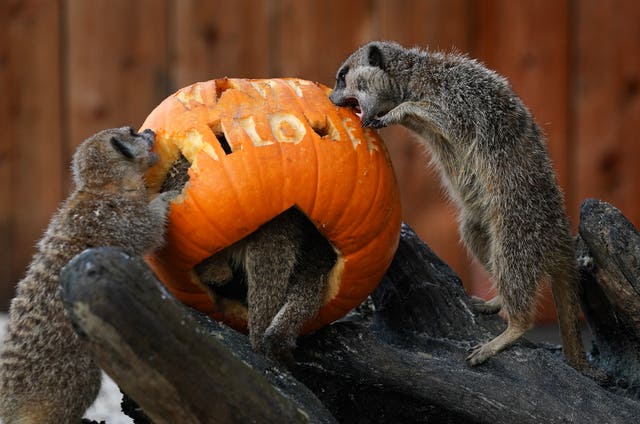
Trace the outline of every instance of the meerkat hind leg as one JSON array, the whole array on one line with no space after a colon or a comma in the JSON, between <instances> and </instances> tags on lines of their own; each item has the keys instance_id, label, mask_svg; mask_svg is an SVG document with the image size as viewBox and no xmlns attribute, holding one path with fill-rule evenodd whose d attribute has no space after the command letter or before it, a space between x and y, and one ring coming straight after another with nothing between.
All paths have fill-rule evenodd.
<instances>
[{"instance_id":1,"label":"meerkat hind leg","mask_svg":"<svg viewBox=\"0 0 640 424\"><path fill-rule=\"evenodd\" d=\"M328 273L317 275L313 278L300 278L290 287L286 302L275 316L264 334L263 344L266 355L286 363L291 363L293 359L291 352L295 347L295 342L304 324L318 312L328 277ZM294 274L294 278L299 277Z\"/></svg>"},{"instance_id":2,"label":"meerkat hind leg","mask_svg":"<svg viewBox=\"0 0 640 424\"><path fill-rule=\"evenodd\" d=\"M301 245L300 258L295 267L288 286L286 298L284 303L271 322L265 333L263 342L267 355L276 358L285 363L294 362L291 352L295 347L295 342L304 324L316 315L320 307L329 282L329 275L336 262L337 256L331 245L305 217L306 222L302 222L305 236Z\"/></svg>"},{"instance_id":3,"label":"meerkat hind leg","mask_svg":"<svg viewBox=\"0 0 640 424\"><path fill-rule=\"evenodd\" d=\"M294 268L294 260L283 260L282 256L294 257L297 249L295 245L285 238L274 242L280 250L281 256L273 254L273 248L266 249L265 246L270 246L271 241L258 241L254 248L250 244L246 251L247 259L245 265L247 277L248 291L247 298L249 314L248 319L249 336L252 347L258 352L266 353L263 341L264 334L269 325L284 303L286 298L287 286ZM260 235L268 239L270 233Z\"/></svg>"},{"instance_id":4,"label":"meerkat hind leg","mask_svg":"<svg viewBox=\"0 0 640 424\"><path fill-rule=\"evenodd\" d=\"M485 362L486 360L500 352L512 344L526 332L531 326L532 321L530 318L518 317L514 319L510 317L508 323L507 329L495 338L486 343L477 346L473 348L471 354L466 358L470 365L474 366Z\"/></svg>"}]
</instances>

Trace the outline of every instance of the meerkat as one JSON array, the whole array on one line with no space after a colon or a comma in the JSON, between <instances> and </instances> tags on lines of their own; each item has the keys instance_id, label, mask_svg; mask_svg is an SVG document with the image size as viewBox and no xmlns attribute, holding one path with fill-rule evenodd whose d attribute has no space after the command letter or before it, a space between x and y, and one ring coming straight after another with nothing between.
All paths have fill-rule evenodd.
<instances>
[{"instance_id":1,"label":"meerkat","mask_svg":"<svg viewBox=\"0 0 640 424\"><path fill-rule=\"evenodd\" d=\"M506 79L464 55L433 52L416 48L408 49L392 42L371 42L354 51L339 68L330 98L337 105L355 107L364 127L380 128L399 123L411 130L431 152L433 165L438 170L448 194L459 209L459 230L464 244L489 273L498 295L486 302L478 298L471 299L478 312L495 313L502 309L508 318L507 329L491 341L474 347L467 359L471 366L482 363L510 345L533 326L536 296L543 281L550 282L557 308L565 358L570 365L582 370L587 366L578 325L578 286L573 242L560 188L557 183L543 135L526 107L513 91Z\"/></svg>"},{"instance_id":2,"label":"meerkat","mask_svg":"<svg viewBox=\"0 0 640 424\"><path fill-rule=\"evenodd\" d=\"M194 268L205 290L211 294L221 291L226 286L247 284L245 288L235 289L236 295L247 302L249 339L253 349L285 365L291 364L293 360L292 351L296 345L296 340L304 324L316 315L320 308L329 283L330 273L338 258L334 248L301 211L293 207L264 224L247 237L206 259ZM188 180L188 169L191 164L183 156L174 163L160 190L181 190Z\"/></svg>"},{"instance_id":3,"label":"meerkat","mask_svg":"<svg viewBox=\"0 0 640 424\"><path fill-rule=\"evenodd\" d=\"M169 192L157 197L149 204L143 174L157 159L150 150L155 136L150 130L137 134L129 127L105 130L90 137L79 146L74 156L72 165L75 189L53 217L40 243L24 278L18 283L16 296L11 302L7 334L0 357L0 415L6 424L55 423L79 423L84 412L94 400L100 387L100 371L91 354L73 329L65 313L59 291L59 274L62 267L72 258L87 248L101 246L116 246L124 248L130 254L139 255L162 245L168 202L175 193Z\"/></svg>"}]
</instances>

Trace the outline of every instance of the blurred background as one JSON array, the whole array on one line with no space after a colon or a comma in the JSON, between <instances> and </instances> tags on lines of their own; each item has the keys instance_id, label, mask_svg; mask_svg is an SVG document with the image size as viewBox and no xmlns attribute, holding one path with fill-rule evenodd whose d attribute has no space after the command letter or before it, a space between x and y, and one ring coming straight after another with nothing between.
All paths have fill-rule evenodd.
<instances>
[{"instance_id":1,"label":"blurred background","mask_svg":"<svg viewBox=\"0 0 640 424\"><path fill-rule=\"evenodd\" d=\"M335 72L347 55L361 44L374 39L390 39L405 44L466 53L508 77L548 137L550 152L563 189L574 232L577 227L580 202L587 197L602 198L619 208L638 226L640 220L640 4L635 0L324 0L320 1L294 0L0 0L0 311L5 310L50 217L70 190L70 159L76 145L86 137L103 128L127 125L138 127L157 103L180 87L196 82L225 76L255 78L293 76L333 85ZM456 270L470 291L486 297L490 287L482 270L471 261L459 241L454 208L445 201L437 176L427 167L428 156L402 128L383 129L402 191L404 218L435 251ZM547 297L539 317L544 321L554 317Z\"/></svg>"}]
</instances>

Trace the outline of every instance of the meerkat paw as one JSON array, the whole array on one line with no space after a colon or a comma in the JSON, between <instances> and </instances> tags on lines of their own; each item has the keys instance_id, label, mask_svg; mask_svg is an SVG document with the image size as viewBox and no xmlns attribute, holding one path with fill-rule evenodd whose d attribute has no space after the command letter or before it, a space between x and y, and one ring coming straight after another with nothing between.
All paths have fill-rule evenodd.
<instances>
[{"instance_id":1,"label":"meerkat paw","mask_svg":"<svg viewBox=\"0 0 640 424\"><path fill-rule=\"evenodd\" d=\"M569 364L578 370L582 374L588 377L597 382L600 386L605 387L612 387L618 384L617 383L614 377L603 370L594 366L585 359L585 360L578 365L576 364Z\"/></svg>"},{"instance_id":2,"label":"meerkat paw","mask_svg":"<svg viewBox=\"0 0 640 424\"><path fill-rule=\"evenodd\" d=\"M281 336L281 335L267 329L263 337L261 345L261 349L265 356L278 362L288 367L294 364L294 358L292 352L296 347L295 340L290 338Z\"/></svg>"},{"instance_id":3,"label":"meerkat paw","mask_svg":"<svg viewBox=\"0 0 640 424\"><path fill-rule=\"evenodd\" d=\"M497 313L501 310L501 302L498 296L495 297L488 301L486 301L479 297L473 296L470 298L472 307L475 312L489 315Z\"/></svg>"},{"instance_id":4,"label":"meerkat paw","mask_svg":"<svg viewBox=\"0 0 640 424\"><path fill-rule=\"evenodd\" d=\"M466 358L469 364L472 366L480 364L513 344L517 339L521 337L530 326L526 320L520 320L510 319L507 328L498 336L488 342L473 347L470 355Z\"/></svg>"},{"instance_id":5,"label":"meerkat paw","mask_svg":"<svg viewBox=\"0 0 640 424\"><path fill-rule=\"evenodd\" d=\"M158 195L149 203L149 207L157 213L164 216L168 209L170 202L181 193L175 189L170 191L163 192Z\"/></svg>"},{"instance_id":6,"label":"meerkat paw","mask_svg":"<svg viewBox=\"0 0 640 424\"><path fill-rule=\"evenodd\" d=\"M380 129L386 127L387 125L383 118L377 118L373 117L375 118L369 118L362 122L362 126L363 128L370 127L374 129Z\"/></svg>"},{"instance_id":7,"label":"meerkat paw","mask_svg":"<svg viewBox=\"0 0 640 424\"><path fill-rule=\"evenodd\" d=\"M471 353L466 357L466 361L472 366L478 365L484 363L488 359L498 353L491 347L489 343L475 345L470 349Z\"/></svg>"},{"instance_id":8,"label":"meerkat paw","mask_svg":"<svg viewBox=\"0 0 640 424\"><path fill-rule=\"evenodd\" d=\"M210 288L221 287L232 281L234 276L233 271L226 258L222 255L213 255L194 267L199 279Z\"/></svg>"},{"instance_id":9,"label":"meerkat paw","mask_svg":"<svg viewBox=\"0 0 640 424\"><path fill-rule=\"evenodd\" d=\"M180 191L176 190L168 190L170 191L163 192L158 195L155 200L159 198L162 202L168 203L170 202L180 194Z\"/></svg>"}]
</instances>

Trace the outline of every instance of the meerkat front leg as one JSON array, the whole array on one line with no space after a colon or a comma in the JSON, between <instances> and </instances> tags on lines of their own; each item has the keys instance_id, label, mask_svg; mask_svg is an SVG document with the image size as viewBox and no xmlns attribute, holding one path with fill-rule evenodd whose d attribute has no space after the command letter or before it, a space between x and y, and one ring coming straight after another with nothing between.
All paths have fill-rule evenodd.
<instances>
[{"instance_id":1,"label":"meerkat front leg","mask_svg":"<svg viewBox=\"0 0 640 424\"><path fill-rule=\"evenodd\" d=\"M423 101L415 102L411 101L401 103L382 116L368 119L363 122L363 127L381 128L396 124L404 125L411 129L419 129L422 131L425 127L436 133L442 134L444 126L444 115L436 104L428 101Z\"/></svg>"},{"instance_id":2,"label":"meerkat front leg","mask_svg":"<svg viewBox=\"0 0 640 424\"><path fill-rule=\"evenodd\" d=\"M163 192L156 196L149 204L150 209L160 218L164 220L166 218L169 207L171 201L181 193L176 190L171 190L169 191Z\"/></svg>"}]
</instances>

